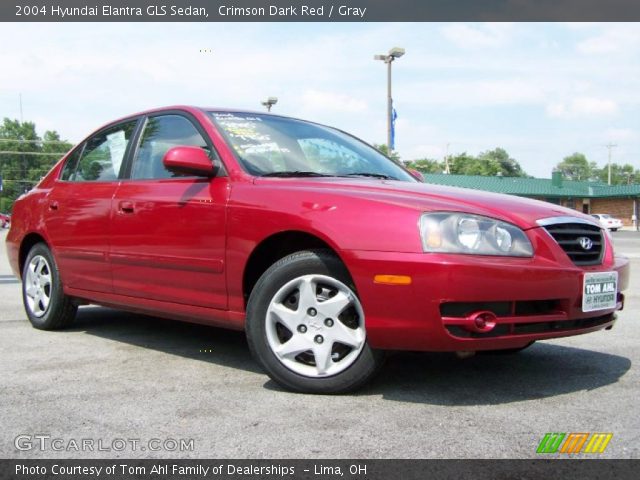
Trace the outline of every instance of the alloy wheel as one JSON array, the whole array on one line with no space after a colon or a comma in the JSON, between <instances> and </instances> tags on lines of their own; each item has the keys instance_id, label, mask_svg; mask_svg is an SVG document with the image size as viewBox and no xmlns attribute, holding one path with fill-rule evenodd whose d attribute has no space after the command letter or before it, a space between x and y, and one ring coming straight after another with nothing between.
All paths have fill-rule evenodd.
<instances>
[{"instance_id":1,"label":"alloy wheel","mask_svg":"<svg viewBox=\"0 0 640 480\"><path fill-rule=\"evenodd\" d=\"M334 278L322 275L304 275L289 281L276 292L268 306L266 317L266 330L268 345L278 360L289 369L298 374L312 378L332 376L345 370L356 361L366 342L363 310L358 299L349 287Z\"/></svg>"},{"instance_id":2,"label":"alloy wheel","mask_svg":"<svg viewBox=\"0 0 640 480\"><path fill-rule=\"evenodd\" d=\"M31 260L28 266L25 281L26 304L30 311L34 316L39 318L45 315L50 305L53 285L52 271L50 266L46 259L40 255L36 255Z\"/></svg>"}]
</instances>

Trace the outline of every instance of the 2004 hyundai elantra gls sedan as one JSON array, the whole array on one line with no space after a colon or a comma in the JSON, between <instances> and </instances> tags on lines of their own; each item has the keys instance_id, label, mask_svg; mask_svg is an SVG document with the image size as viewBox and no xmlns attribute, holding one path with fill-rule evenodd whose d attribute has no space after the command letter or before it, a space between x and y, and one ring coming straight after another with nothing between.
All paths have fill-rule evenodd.
<instances>
[{"instance_id":1,"label":"2004 hyundai elantra gls sedan","mask_svg":"<svg viewBox=\"0 0 640 480\"><path fill-rule=\"evenodd\" d=\"M79 305L91 303L154 315L246 331L251 352L272 379L290 390L331 394L352 390L368 382L381 364L385 350L452 351L520 350L539 340L580 334L612 327L628 281L628 260L615 256L610 236L589 216L550 204L521 198L425 184L372 147L339 130L300 120L269 114L184 107L171 107L140 113L107 124L78 144L29 192L16 201L6 245L13 270L22 278L25 313L35 328L56 329L70 325Z\"/></svg>"}]
</instances>

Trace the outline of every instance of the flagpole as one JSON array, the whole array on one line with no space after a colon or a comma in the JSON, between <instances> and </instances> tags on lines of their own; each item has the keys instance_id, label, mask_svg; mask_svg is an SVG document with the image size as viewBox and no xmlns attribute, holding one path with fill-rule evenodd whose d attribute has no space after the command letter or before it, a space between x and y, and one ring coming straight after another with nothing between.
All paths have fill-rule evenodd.
<instances>
[{"instance_id":1,"label":"flagpole","mask_svg":"<svg viewBox=\"0 0 640 480\"><path fill-rule=\"evenodd\" d=\"M384 61L387 66L387 142L388 155L391 155L393 148L394 148L392 136L393 109L392 102L392 64L395 59L399 58L405 54L405 49L398 47L394 47L385 55L375 55L373 60L379 60Z\"/></svg>"},{"instance_id":2,"label":"flagpole","mask_svg":"<svg viewBox=\"0 0 640 480\"><path fill-rule=\"evenodd\" d=\"M387 63L388 70L387 81L387 138L388 154L391 155L393 149L392 132L392 66L392 56Z\"/></svg>"}]
</instances>

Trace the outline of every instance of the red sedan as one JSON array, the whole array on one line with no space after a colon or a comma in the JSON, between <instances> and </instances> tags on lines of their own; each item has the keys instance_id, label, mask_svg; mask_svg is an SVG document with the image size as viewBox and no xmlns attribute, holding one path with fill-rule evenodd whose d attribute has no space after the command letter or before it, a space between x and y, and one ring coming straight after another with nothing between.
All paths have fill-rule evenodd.
<instances>
[{"instance_id":1,"label":"red sedan","mask_svg":"<svg viewBox=\"0 0 640 480\"><path fill-rule=\"evenodd\" d=\"M352 390L367 382L382 364L384 350L461 351L499 350L518 351L538 340L575 335L612 327L628 283L628 260L615 256L611 239L592 217L550 204L515 197L424 184L375 149L344 132L310 122L269 114L182 107L172 107L136 114L105 125L69 152L34 189L16 201L7 246L12 269L22 278L24 303L28 318L37 329L63 328L73 321L78 305L90 303L246 331L252 354L274 380L292 390L327 394Z\"/></svg>"}]
</instances>

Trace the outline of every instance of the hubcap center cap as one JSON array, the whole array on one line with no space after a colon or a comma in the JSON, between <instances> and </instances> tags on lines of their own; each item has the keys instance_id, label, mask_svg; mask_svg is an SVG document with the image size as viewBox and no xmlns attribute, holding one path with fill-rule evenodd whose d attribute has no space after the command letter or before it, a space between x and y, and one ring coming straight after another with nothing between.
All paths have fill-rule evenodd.
<instances>
[{"instance_id":1,"label":"hubcap center cap","mask_svg":"<svg viewBox=\"0 0 640 480\"><path fill-rule=\"evenodd\" d=\"M314 329L315 331L319 331L323 330L323 325L319 321L315 319L311 319L308 323L310 328Z\"/></svg>"}]
</instances>

